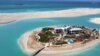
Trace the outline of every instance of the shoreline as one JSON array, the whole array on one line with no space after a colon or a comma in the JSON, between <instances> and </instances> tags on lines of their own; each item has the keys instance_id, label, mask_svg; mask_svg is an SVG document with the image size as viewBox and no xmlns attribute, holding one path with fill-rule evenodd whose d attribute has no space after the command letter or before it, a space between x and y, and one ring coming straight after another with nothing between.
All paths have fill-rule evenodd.
<instances>
[{"instance_id":1,"label":"shoreline","mask_svg":"<svg viewBox=\"0 0 100 56\"><path fill-rule=\"evenodd\" d=\"M31 51L33 53L35 50L32 51L32 48L31 50L27 48L27 45L26 47L27 44L26 45L27 42L28 41L27 35L28 36L33 32L29 31L31 32L27 32L18 39L17 42L20 48L23 52L24 53L30 55L29 51ZM24 43L22 42L25 41L26 43ZM25 36L26 36L26 37L25 38ZM24 37L24 38L23 39L23 37ZM25 51L26 50L28 51Z\"/></svg>"},{"instance_id":2,"label":"shoreline","mask_svg":"<svg viewBox=\"0 0 100 56\"><path fill-rule=\"evenodd\" d=\"M0 13L0 24L4 24L16 21L25 19L29 19L42 18L49 18L62 17L75 17L87 15L96 14L100 14L100 8L75 8L73 9L59 10L55 11L57 10L53 11L49 11L37 12L28 12L14 13ZM91 11L92 11L92 12L91 13Z\"/></svg>"},{"instance_id":3,"label":"shoreline","mask_svg":"<svg viewBox=\"0 0 100 56\"><path fill-rule=\"evenodd\" d=\"M89 21L92 23L94 23L100 25L100 18L91 18Z\"/></svg>"},{"instance_id":4,"label":"shoreline","mask_svg":"<svg viewBox=\"0 0 100 56\"><path fill-rule=\"evenodd\" d=\"M74 53L75 51L81 51L81 50L84 51L94 47L100 43L100 37L99 37L99 39L93 40L92 41L85 44L85 46L80 46L74 49L69 49L69 50L66 50L67 48L63 46L64 47L63 50L60 50L60 51L59 50L56 50L54 51L54 50L50 50L50 48L49 47L47 47L43 51L41 51L41 54L58 54L58 53ZM29 49L29 48L26 48L26 49L25 48L22 48L22 45L24 45L23 47L25 46L25 41L24 41L24 43L20 43L22 41L23 42L23 40L26 40L27 41L28 40L28 37L25 36L29 36L33 32L33 30L32 31L28 31L28 32L24 33L24 35L23 35L18 39L18 43L19 43L20 47L25 54L29 54L30 55L30 54L33 54L34 52L38 51L34 49ZM100 33L100 30L99 30L99 33ZM100 35L99 35L100 36ZM23 36L24 36L24 37ZM85 50L84 50L85 49ZM47 52L48 51L48 52Z\"/></svg>"},{"instance_id":5,"label":"shoreline","mask_svg":"<svg viewBox=\"0 0 100 56\"><path fill-rule=\"evenodd\" d=\"M86 44L86 45L78 48L78 47L74 49L71 49L71 50L62 50L62 51L49 51L47 52L47 51L43 51L41 52L43 54L73 53L78 51L82 51L83 52L83 51L86 51L93 48L99 44L99 40L95 40L91 42ZM93 43L94 43L93 45L89 45ZM94 42L95 42L95 43Z\"/></svg>"}]
</instances>

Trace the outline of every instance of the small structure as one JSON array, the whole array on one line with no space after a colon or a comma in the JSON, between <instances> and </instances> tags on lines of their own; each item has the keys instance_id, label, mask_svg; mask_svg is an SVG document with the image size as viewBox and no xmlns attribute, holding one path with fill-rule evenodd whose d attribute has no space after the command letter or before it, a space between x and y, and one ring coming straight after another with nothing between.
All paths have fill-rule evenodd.
<instances>
[{"instance_id":1,"label":"small structure","mask_svg":"<svg viewBox=\"0 0 100 56\"><path fill-rule=\"evenodd\" d=\"M68 32L68 31L71 27L72 26L67 26L65 27L61 27L55 28L55 32L57 33Z\"/></svg>"},{"instance_id":2,"label":"small structure","mask_svg":"<svg viewBox=\"0 0 100 56\"><path fill-rule=\"evenodd\" d=\"M55 33L62 33L63 31L64 30L60 28L56 28L55 31Z\"/></svg>"},{"instance_id":3,"label":"small structure","mask_svg":"<svg viewBox=\"0 0 100 56\"><path fill-rule=\"evenodd\" d=\"M64 30L66 33L70 28L71 30L71 26L66 26Z\"/></svg>"},{"instance_id":4,"label":"small structure","mask_svg":"<svg viewBox=\"0 0 100 56\"><path fill-rule=\"evenodd\" d=\"M72 39L66 39L65 42L66 40L67 44L73 44L74 42L74 40Z\"/></svg>"},{"instance_id":5,"label":"small structure","mask_svg":"<svg viewBox=\"0 0 100 56\"><path fill-rule=\"evenodd\" d=\"M83 32L83 31L84 30L79 27L75 27L67 26L65 27L59 27L54 29L55 33L60 34L63 36L66 36L66 34L75 34L77 36L81 36L79 34Z\"/></svg>"},{"instance_id":6,"label":"small structure","mask_svg":"<svg viewBox=\"0 0 100 56\"><path fill-rule=\"evenodd\" d=\"M78 34L82 32L83 30L80 28L71 28L70 31L71 34Z\"/></svg>"}]
</instances>

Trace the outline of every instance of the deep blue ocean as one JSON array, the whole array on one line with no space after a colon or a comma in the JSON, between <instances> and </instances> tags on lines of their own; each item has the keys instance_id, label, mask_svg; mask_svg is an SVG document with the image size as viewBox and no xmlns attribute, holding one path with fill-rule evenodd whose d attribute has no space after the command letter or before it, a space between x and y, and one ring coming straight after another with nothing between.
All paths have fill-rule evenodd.
<instances>
[{"instance_id":1,"label":"deep blue ocean","mask_svg":"<svg viewBox=\"0 0 100 56\"><path fill-rule=\"evenodd\" d=\"M0 25L0 56L29 56L22 52L22 51L18 45L17 42L18 38L24 33L31 30L36 28L41 27L52 25L80 25L87 26L92 28L96 28L100 29L100 25L91 23L91 22L88 21L92 18L94 18L99 17L100 19L100 14L92 14L94 15L89 15L77 17L62 17L50 18L30 19L18 21L11 23L9 23L5 25ZM22 12L29 12L44 11L53 11L60 10L79 8L100 8L100 3L76 3L60 2L45 2L47 3L42 2L38 2L34 3L36 2L32 3L33 2L28 3L24 2L26 3L22 2L24 3L14 3L10 4L8 3L2 4L1 2L0 7L0 13L7 13ZM98 44L98 45L89 50L85 51L82 51L75 53L69 55L68 53L60 54L56 56L100 56L100 44ZM39 56L45 56L41 54L40 54L36 55ZM45 55L47 56L48 56L50 55Z\"/></svg>"},{"instance_id":2,"label":"deep blue ocean","mask_svg":"<svg viewBox=\"0 0 100 56\"><path fill-rule=\"evenodd\" d=\"M43 1L39 2L32 2L28 1L30 2L24 1L19 1L21 2L15 1L11 2L9 1L7 2L0 2L0 12L3 12L1 13L6 12L30 12L35 11L33 12L38 11L47 11L58 10L62 10L74 8L99 8L100 7L100 3L98 2L74 2L76 3L72 2L41 2Z\"/></svg>"}]
</instances>

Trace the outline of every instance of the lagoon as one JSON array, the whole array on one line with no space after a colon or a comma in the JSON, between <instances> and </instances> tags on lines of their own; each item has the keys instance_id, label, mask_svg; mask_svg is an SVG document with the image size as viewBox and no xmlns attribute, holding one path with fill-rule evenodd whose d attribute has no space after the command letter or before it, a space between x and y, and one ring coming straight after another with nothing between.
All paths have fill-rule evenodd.
<instances>
[{"instance_id":1,"label":"lagoon","mask_svg":"<svg viewBox=\"0 0 100 56\"><path fill-rule=\"evenodd\" d=\"M20 48L17 43L17 39L24 33L27 31L29 31L36 28L45 26L56 25L84 25L92 28L96 28L100 29L100 25L94 24L89 22L89 19L95 17L100 17L99 15L100 15L100 14L94 14L96 15L90 15L78 17L67 17L69 18L65 17L58 18L54 18L50 19L52 18L40 19L31 19L23 20L15 22L9 23L10 24L0 26L0 45L1 43L0 48L0 52L1 52L0 56L8 56L6 55L11 56L26 56L28 55L24 54ZM100 50L99 51L100 45L96 46L99 48L95 48L91 51L83 52L81 54L77 54L77 55L81 56L84 55L82 56L86 55L85 56L91 55L95 55L94 51L98 54L99 54L99 55L97 55L95 56L100 56L99 52Z\"/></svg>"},{"instance_id":2,"label":"lagoon","mask_svg":"<svg viewBox=\"0 0 100 56\"><path fill-rule=\"evenodd\" d=\"M100 14L91 14L93 15L88 15L76 17L64 17L48 18L42 18L42 19L40 18L36 19L38 18L32 19L27 19L23 20L10 23L9 23L5 25L0 25L0 56L27 56L26 54L22 52L22 51L18 45L17 41L22 34L33 29L40 27L48 26L53 25L81 25L93 28L97 28L100 29L100 25L99 24L95 24L88 21L92 18L100 18ZM29 8L28 6L26 10L26 7L23 8L22 6L23 9L20 8L21 9L18 9L19 7L14 6L16 7L11 6L13 7L0 7L0 13L6 13L4 12L9 13L10 11L10 13L14 12L12 13L17 12L24 12L39 11L43 11L58 10L62 10L72 8L84 8L84 7L88 8L92 7L90 8L100 8L99 3L95 4L90 5L92 4L91 3L83 4L79 5L81 4L71 5L73 4L69 4L63 3L65 4L61 3L59 8L59 3L57 4L56 2L56 5L52 7L52 5L48 5L50 6L46 5L47 6L42 5L38 5L41 6L45 6L44 7L43 9L43 7L39 8L39 7L36 8L36 5L35 7L33 6ZM58 55L60 56L100 56L100 44L96 46L89 50L75 53L69 54L65 53L63 54ZM39 54L36 56L43 56L45 55ZM47 55L45 56L50 56L48 55ZM51 2L50 4L52 4ZM4 4L3 6L5 6Z\"/></svg>"}]
</instances>

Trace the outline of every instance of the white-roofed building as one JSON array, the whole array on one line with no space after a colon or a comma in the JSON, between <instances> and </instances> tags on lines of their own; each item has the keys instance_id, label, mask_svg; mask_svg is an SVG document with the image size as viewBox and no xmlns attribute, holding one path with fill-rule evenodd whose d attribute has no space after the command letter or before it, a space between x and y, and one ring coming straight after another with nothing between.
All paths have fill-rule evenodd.
<instances>
[{"instance_id":1,"label":"white-roofed building","mask_svg":"<svg viewBox=\"0 0 100 56\"><path fill-rule=\"evenodd\" d=\"M78 34L82 32L83 30L80 28L71 28L70 31L72 34Z\"/></svg>"},{"instance_id":2,"label":"white-roofed building","mask_svg":"<svg viewBox=\"0 0 100 56\"><path fill-rule=\"evenodd\" d=\"M58 28L54 28L56 33L62 33L64 31L64 27L56 27Z\"/></svg>"},{"instance_id":3,"label":"white-roofed building","mask_svg":"<svg viewBox=\"0 0 100 56\"><path fill-rule=\"evenodd\" d=\"M56 32L61 32L59 33L63 32L67 32L67 30L72 26L68 26L64 27L58 27L54 28Z\"/></svg>"},{"instance_id":4,"label":"white-roofed building","mask_svg":"<svg viewBox=\"0 0 100 56\"><path fill-rule=\"evenodd\" d=\"M79 28L74 28L70 29L70 31L81 31L83 29Z\"/></svg>"},{"instance_id":5,"label":"white-roofed building","mask_svg":"<svg viewBox=\"0 0 100 56\"><path fill-rule=\"evenodd\" d=\"M57 27L53 29L55 29L55 33L58 33L62 35L60 36L66 36L68 34L75 34L77 36L81 35L79 34L82 33L83 29L82 29L78 27L75 27L67 26L65 27Z\"/></svg>"}]
</instances>

